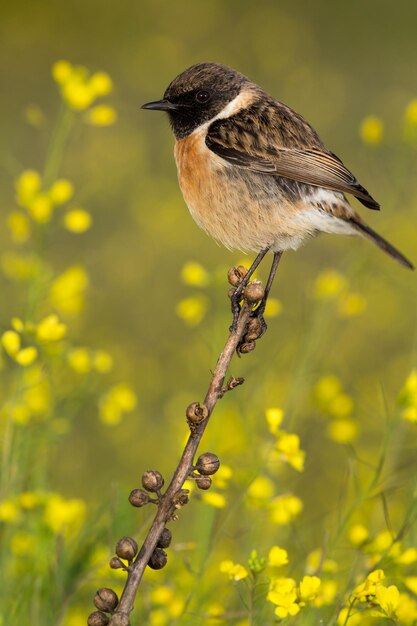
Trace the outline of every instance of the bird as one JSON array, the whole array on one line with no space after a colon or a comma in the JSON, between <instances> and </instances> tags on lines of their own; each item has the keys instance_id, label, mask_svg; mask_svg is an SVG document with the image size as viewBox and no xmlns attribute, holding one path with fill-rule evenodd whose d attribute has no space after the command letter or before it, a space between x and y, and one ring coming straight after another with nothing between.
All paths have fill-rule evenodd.
<instances>
[{"instance_id":1,"label":"bird","mask_svg":"<svg viewBox=\"0 0 417 626\"><path fill-rule=\"evenodd\" d=\"M268 296L283 252L290 249L296 250L305 242L320 233L360 236L372 242L406 268L414 269L412 263L392 245L369 226L349 203L346 194L352 195L368 209L379 210L380 205L336 155L327 149L312 126L296 111L274 98L244 75L224 64L204 62L193 65L181 73L169 84L161 100L145 103L143 109L167 112L175 138L174 153L180 186L186 205L197 224L217 241L228 248L257 253L255 260L231 297L234 316L232 331L236 328L243 292L254 272L268 252L273 252L273 260L261 302L255 313L261 323L261 335L267 329L263 316Z\"/></svg>"}]
</instances>

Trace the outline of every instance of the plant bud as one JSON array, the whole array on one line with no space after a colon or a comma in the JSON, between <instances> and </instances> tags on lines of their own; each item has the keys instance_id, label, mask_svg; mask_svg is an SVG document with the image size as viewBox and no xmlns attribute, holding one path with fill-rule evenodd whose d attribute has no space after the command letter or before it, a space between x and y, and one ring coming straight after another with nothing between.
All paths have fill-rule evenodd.
<instances>
[{"instance_id":1,"label":"plant bud","mask_svg":"<svg viewBox=\"0 0 417 626\"><path fill-rule=\"evenodd\" d=\"M212 479L208 476L202 475L203 476L198 476L195 480L196 484L199 489L205 490L209 489L212 483Z\"/></svg>"},{"instance_id":2,"label":"plant bud","mask_svg":"<svg viewBox=\"0 0 417 626\"><path fill-rule=\"evenodd\" d=\"M117 594L110 588L100 588L96 593L94 597L94 603L96 607L102 611L110 612L114 610L119 602Z\"/></svg>"},{"instance_id":3,"label":"plant bud","mask_svg":"<svg viewBox=\"0 0 417 626\"><path fill-rule=\"evenodd\" d=\"M115 613L112 617L110 622L110 626L130 626L130 622L129 617L126 613Z\"/></svg>"},{"instance_id":4,"label":"plant bud","mask_svg":"<svg viewBox=\"0 0 417 626\"><path fill-rule=\"evenodd\" d=\"M131 491L131 492L128 499L132 506L139 507L141 507L149 503L150 499L149 495L143 490L141 489L135 489Z\"/></svg>"},{"instance_id":5,"label":"plant bud","mask_svg":"<svg viewBox=\"0 0 417 626\"><path fill-rule=\"evenodd\" d=\"M195 467L200 474L205 475L210 475L214 474L218 471L220 464L219 458L214 453L207 452L200 455L198 459Z\"/></svg>"},{"instance_id":6,"label":"plant bud","mask_svg":"<svg viewBox=\"0 0 417 626\"><path fill-rule=\"evenodd\" d=\"M228 274L228 283L235 287L238 286L246 275L248 270L243 266L239 266L237 267L233 267L229 269Z\"/></svg>"},{"instance_id":7,"label":"plant bud","mask_svg":"<svg viewBox=\"0 0 417 626\"><path fill-rule=\"evenodd\" d=\"M244 293L244 297L248 302L253 303L260 301L264 295L264 290L262 285L260 281L254 280L245 288Z\"/></svg>"},{"instance_id":8,"label":"plant bud","mask_svg":"<svg viewBox=\"0 0 417 626\"><path fill-rule=\"evenodd\" d=\"M94 611L88 616L87 623L88 626L107 626L109 623L109 617L104 613L100 611Z\"/></svg>"},{"instance_id":9,"label":"plant bud","mask_svg":"<svg viewBox=\"0 0 417 626\"><path fill-rule=\"evenodd\" d=\"M110 568L112 569L116 569L125 568L125 566L122 562L118 557L112 557L112 558L109 563Z\"/></svg>"},{"instance_id":10,"label":"plant bud","mask_svg":"<svg viewBox=\"0 0 417 626\"><path fill-rule=\"evenodd\" d=\"M254 350L256 346L256 342L254 341L249 341L240 345L238 348L239 353L245 354L250 352Z\"/></svg>"},{"instance_id":11,"label":"plant bud","mask_svg":"<svg viewBox=\"0 0 417 626\"><path fill-rule=\"evenodd\" d=\"M205 405L198 402L194 402L187 407L186 412L187 421L197 424L206 419L209 415L209 410Z\"/></svg>"},{"instance_id":12,"label":"plant bud","mask_svg":"<svg viewBox=\"0 0 417 626\"><path fill-rule=\"evenodd\" d=\"M188 503L189 497L188 499L189 490L185 489L182 489L177 492L173 495L172 502L175 508L178 509L184 506Z\"/></svg>"},{"instance_id":13,"label":"plant bud","mask_svg":"<svg viewBox=\"0 0 417 626\"><path fill-rule=\"evenodd\" d=\"M124 537L120 539L116 546L116 552L117 556L128 561L132 561L136 554L138 550L138 546L136 542L133 538L129 537Z\"/></svg>"},{"instance_id":14,"label":"plant bud","mask_svg":"<svg viewBox=\"0 0 417 626\"><path fill-rule=\"evenodd\" d=\"M142 478L142 484L144 488L148 491L153 492L157 492L161 489L164 484L164 480L160 472L156 470L148 470L143 473Z\"/></svg>"},{"instance_id":15,"label":"plant bud","mask_svg":"<svg viewBox=\"0 0 417 626\"><path fill-rule=\"evenodd\" d=\"M162 569L166 565L167 561L167 555L163 549L156 547L149 560L148 565L150 568L155 570Z\"/></svg>"},{"instance_id":16,"label":"plant bud","mask_svg":"<svg viewBox=\"0 0 417 626\"><path fill-rule=\"evenodd\" d=\"M168 548L171 543L172 539L172 534L171 530L165 527L162 532L157 543L157 547L162 548Z\"/></svg>"}]
</instances>

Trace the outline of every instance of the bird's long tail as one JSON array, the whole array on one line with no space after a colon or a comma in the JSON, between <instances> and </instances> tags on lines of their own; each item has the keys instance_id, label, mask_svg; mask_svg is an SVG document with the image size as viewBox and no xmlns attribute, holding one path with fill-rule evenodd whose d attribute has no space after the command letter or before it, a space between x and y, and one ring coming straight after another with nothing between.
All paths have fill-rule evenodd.
<instances>
[{"instance_id":1,"label":"bird's long tail","mask_svg":"<svg viewBox=\"0 0 417 626\"><path fill-rule=\"evenodd\" d=\"M400 252L392 245L376 232L357 216L350 217L349 221L355 230L361 235L372 242L402 265L410 269L414 269L413 264Z\"/></svg>"}]
</instances>

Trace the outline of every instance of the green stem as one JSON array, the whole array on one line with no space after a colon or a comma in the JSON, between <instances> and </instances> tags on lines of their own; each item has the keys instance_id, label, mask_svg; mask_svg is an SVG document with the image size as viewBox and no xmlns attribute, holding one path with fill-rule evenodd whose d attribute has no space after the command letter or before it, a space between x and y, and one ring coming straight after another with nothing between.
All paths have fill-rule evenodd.
<instances>
[{"instance_id":1,"label":"green stem","mask_svg":"<svg viewBox=\"0 0 417 626\"><path fill-rule=\"evenodd\" d=\"M58 175L65 149L74 120L74 112L65 105L63 104L60 111L55 129L54 129L48 149L43 175L43 183L46 188L55 180Z\"/></svg>"}]
</instances>

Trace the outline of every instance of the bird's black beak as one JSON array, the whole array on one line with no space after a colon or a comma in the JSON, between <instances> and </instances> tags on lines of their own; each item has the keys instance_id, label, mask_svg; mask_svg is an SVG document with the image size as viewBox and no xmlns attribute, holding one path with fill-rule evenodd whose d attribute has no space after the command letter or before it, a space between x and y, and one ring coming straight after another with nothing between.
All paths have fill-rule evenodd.
<instances>
[{"instance_id":1,"label":"bird's black beak","mask_svg":"<svg viewBox=\"0 0 417 626\"><path fill-rule=\"evenodd\" d=\"M143 109L153 110L172 111L178 111L180 107L176 104L173 103L165 99L161 100L155 101L143 104L141 107Z\"/></svg>"}]
</instances>

